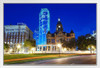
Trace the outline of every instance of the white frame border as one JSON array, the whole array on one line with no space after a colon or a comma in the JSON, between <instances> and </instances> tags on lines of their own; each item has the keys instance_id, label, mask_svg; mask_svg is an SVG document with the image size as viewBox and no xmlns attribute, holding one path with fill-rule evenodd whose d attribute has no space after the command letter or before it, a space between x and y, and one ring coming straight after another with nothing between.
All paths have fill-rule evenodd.
<instances>
[{"instance_id":1,"label":"white frame border","mask_svg":"<svg viewBox=\"0 0 100 68\"><path fill-rule=\"evenodd\" d=\"M99 20L100 16L100 1L98 0L65 0L67 1L63 0L0 0L0 66L3 68L12 68L15 66L4 66L3 63L3 26L4 20L3 22L4 15L3 17L4 13L4 10L3 12L4 7L3 4L6 3L97 3L97 65L96 66L92 65L91 66L87 65L89 66L85 65L87 66L83 65L79 66L80 65L66 66L23 66L25 68L29 67L30 68L34 68L32 67L37 68L41 68L39 67L48 68L46 67L51 68L51 67L64 68L64 67L71 68L100 68L100 57L99 59L100 53L99 55L100 51L99 52L100 48L100 44L99 46L100 42L99 43L100 39L99 41L100 37L100 29L99 31L100 27L100 18ZM22 66L16 66L16 68L21 68Z\"/></svg>"}]
</instances>

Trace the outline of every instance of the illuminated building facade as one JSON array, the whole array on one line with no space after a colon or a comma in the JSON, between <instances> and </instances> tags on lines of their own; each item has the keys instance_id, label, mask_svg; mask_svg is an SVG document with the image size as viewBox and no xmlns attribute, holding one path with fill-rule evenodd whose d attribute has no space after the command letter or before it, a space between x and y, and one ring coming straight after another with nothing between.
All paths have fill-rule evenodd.
<instances>
[{"instance_id":1,"label":"illuminated building facade","mask_svg":"<svg viewBox=\"0 0 100 68\"><path fill-rule=\"evenodd\" d=\"M5 25L4 28L4 43L11 45L10 46L10 48L16 48L14 49L16 52L17 45L20 45L23 50L24 41L27 39L32 40L33 40L33 32L27 27L28 26L22 23L20 23L16 25ZM34 41L35 41L35 40L34 39Z\"/></svg>"},{"instance_id":2,"label":"illuminated building facade","mask_svg":"<svg viewBox=\"0 0 100 68\"><path fill-rule=\"evenodd\" d=\"M46 8L42 8L39 14L39 45L46 45L47 43L46 35L49 30L50 32L50 14L48 9Z\"/></svg>"},{"instance_id":3,"label":"illuminated building facade","mask_svg":"<svg viewBox=\"0 0 100 68\"><path fill-rule=\"evenodd\" d=\"M47 44L49 45L57 45L58 43L62 43L64 41L69 41L73 38L75 38L75 34L72 29L70 33L67 33L63 31L63 26L61 22L60 23L60 19L59 18L56 26L56 31L54 33L50 33L50 31L48 31L47 36ZM56 49L57 49L56 46L52 47ZM49 46L49 48L50 48L50 47Z\"/></svg>"},{"instance_id":4,"label":"illuminated building facade","mask_svg":"<svg viewBox=\"0 0 100 68\"><path fill-rule=\"evenodd\" d=\"M49 30L46 36L47 41L47 45L39 45L36 47L40 50L37 50L43 53L47 52L50 53L59 53L59 51L62 52L64 51L64 48L62 47L62 42L67 41L69 42L71 39L75 38L75 34L72 29L70 32L71 33L67 33L63 31L63 26L60 20L59 18L56 26L56 31L54 33L50 33L50 32ZM72 48L74 49L70 49L73 51L75 51L75 48ZM58 44L61 45L59 48ZM69 51L69 48L65 49L67 50L68 49Z\"/></svg>"}]
</instances>

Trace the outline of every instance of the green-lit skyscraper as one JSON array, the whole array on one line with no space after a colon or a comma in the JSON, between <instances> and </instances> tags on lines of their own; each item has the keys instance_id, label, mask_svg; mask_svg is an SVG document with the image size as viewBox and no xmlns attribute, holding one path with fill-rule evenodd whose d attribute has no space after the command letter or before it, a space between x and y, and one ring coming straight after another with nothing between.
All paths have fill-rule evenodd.
<instances>
[{"instance_id":1,"label":"green-lit skyscraper","mask_svg":"<svg viewBox=\"0 0 100 68\"><path fill-rule=\"evenodd\" d=\"M49 30L50 32L50 14L48 9L46 8L42 8L39 14L39 45L46 45L47 40L46 39L46 35Z\"/></svg>"}]
</instances>

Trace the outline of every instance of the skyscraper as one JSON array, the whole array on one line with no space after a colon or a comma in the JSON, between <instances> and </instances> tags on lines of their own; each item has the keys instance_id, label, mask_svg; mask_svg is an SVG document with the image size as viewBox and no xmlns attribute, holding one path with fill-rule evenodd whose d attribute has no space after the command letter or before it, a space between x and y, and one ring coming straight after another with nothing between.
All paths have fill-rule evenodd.
<instances>
[{"instance_id":1,"label":"skyscraper","mask_svg":"<svg viewBox=\"0 0 100 68\"><path fill-rule=\"evenodd\" d=\"M47 40L46 39L46 35L49 30L50 32L50 14L48 9L46 8L42 8L39 14L39 45L46 45Z\"/></svg>"}]
</instances>

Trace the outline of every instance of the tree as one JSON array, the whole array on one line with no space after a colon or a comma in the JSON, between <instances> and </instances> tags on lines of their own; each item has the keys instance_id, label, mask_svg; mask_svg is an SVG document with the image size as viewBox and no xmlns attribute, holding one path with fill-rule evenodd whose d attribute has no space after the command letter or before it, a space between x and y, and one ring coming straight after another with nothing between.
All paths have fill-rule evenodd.
<instances>
[{"instance_id":1,"label":"tree","mask_svg":"<svg viewBox=\"0 0 100 68\"><path fill-rule=\"evenodd\" d=\"M96 48L96 41L94 37L90 37L92 38L87 39L87 46L88 44L87 49L91 51L90 52L91 54L93 50L94 51Z\"/></svg>"},{"instance_id":2,"label":"tree","mask_svg":"<svg viewBox=\"0 0 100 68\"><path fill-rule=\"evenodd\" d=\"M69 48L75 48L76 46L76 40L77 39L73 38L69 41Z\"/></svg>"},{"instance_id":3,"label":"tree","mask_svg":"<svg viewBox=\"0 0 100 68\"><path fill-rule=\"evenodd\" d=\"M66 41L64 41L62 45L63 48L67 48L68 42Z\"/></svg>"},{"instance_id":4,"label":"tree","mask_svg":"<svg viewBox=\"0 0 100 68\"><path fill-rule=\"evenodd\" d=\"M26 40L24 43L24 47L28 47L29 49L33 47L36 47L36 43L35 40Z\"/></svg>"},{"instance_id":5,"label":"tree","mask_svg":"<svg viewBox=\"0 0 100 68\"><path fill-rule=\"evenodd\" d=\"M95 51L96 47L92 44L91 44L87 46L87 49L91 51L89 52L92 53L92 51Z\"/></svg>"},{"instance_id":6,"label":"tree","mask_svg":"<svg viewBox=\"0 0 100 68\"><path fill-rule=\"evenodd\" d=\"M85 37L87 38L91 37L91 34L86 34Z\"/></svg>"},{"instance_id":7,"label":"tree","mask_svg":"<svg viewBox=\"0 0 100 68\"><path fill-rule=\"evenodd\" d=\"M76 40L77 39L73 38L69 41L64 41L62 47L66 48L70 48L71 49L76 47Z\"/></svg>"},{"instance_id":8,"label":"tree","mask_svg":"<svg viewBox=\"0 0 100 68\"><path fill-rule=\"evenodd\" d=\"M77 40L77 45L79 50L86 50L86 37L82 35L83 36L79 36Z\"/></svg>"},{"instance_id":9,"label":"tree","mask_svg":"<svg viewBox=\"0 0 100 68\"><path fill-rule=\"evenodd\" d=\"M61 37L60 42L63 43L65 41L65 39L64 41Z\"/></svg>"},{"instance_id":10,"label":"tree","mask_svg":"<svg viewBox=\"0 0 100 68\"><path fill-rule=\"evenodd\" d=\"M8 51L10 47L9 46L9 45L4 43L4 50Z\"/></svg>"},{"instance_id":11,"label":"tree","mask_svg":"<svg viewBox=\"0 0 100 68\"><path fill-rule=\"evenodd\" d=\"M77 43L78 49L83 50L87 50L88 45L92 45L96 47L96 41L94 37L89 38L89 36L92 36L89 34L84 35L86 36L79 36L77 40Z\"/></svg>"}]
</instances>

